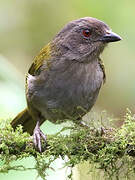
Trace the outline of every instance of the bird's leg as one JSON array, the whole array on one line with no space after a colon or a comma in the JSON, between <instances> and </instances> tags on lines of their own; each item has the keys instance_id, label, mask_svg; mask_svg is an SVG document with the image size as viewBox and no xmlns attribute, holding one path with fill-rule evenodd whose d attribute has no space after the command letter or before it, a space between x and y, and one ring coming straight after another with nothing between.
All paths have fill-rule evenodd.
<instances>
[{"instance_id":1,"label":"bird's leg","mask_svg":"<svg viewBox=\"0 0 135 180\"><path fill-rule=\"evenodd\" d=\"M42 152L41 141L41 137L46 143L46 137L42 131L40 129L40 123L38 120L35 128L33 132L33 139L35 147L40 151L38 152Z\"/></svg>"},{"instance_id":2,"label":"bird's leg","mask_svg":"<svg viewBox=\"0 0 135 180\"><path fill-rule=\"evenodd\" d=\"M84 128L90 128L85 122L81 121L79 125Z\"/></svg>"},{"instance_id":3,"label":"bird's leg","mask_svg":"<svg viewBox=\"0 0 135 180\"><path fill-rule=\"evenodd\" d=\"M80 116L75 122L77 124L81 127L84 128L90 128L82 119Z\"/></svg>"}]
</instances>

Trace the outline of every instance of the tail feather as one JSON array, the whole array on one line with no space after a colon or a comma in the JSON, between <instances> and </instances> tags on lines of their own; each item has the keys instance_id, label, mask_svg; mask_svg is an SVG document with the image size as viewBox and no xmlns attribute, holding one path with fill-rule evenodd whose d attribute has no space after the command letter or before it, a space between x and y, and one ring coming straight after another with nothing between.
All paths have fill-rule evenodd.
<instances>
[{"instance_id":1,"label":"tail feather","mask_svg":"<svg viewBox=\"0 0 135 180\"><path fill-rule=\"evenodd\" d=\"M20 124L23 126L23 130L31 134L32 136L33 132L33 131L36 125L36 121L33 120L31 114L30 116L29 112L27 108L25 109L16 116L11 123L11 124L14 129Z\"/></svg>"}]
</instances>

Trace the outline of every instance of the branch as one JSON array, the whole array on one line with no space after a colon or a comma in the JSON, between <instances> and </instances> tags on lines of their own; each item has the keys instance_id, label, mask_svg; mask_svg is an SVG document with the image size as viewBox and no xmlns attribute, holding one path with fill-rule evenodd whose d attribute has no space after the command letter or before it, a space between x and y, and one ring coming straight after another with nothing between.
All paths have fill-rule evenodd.
<instances>
[{"instance_id":1,"label":"branch","mask_svg":"<svg viewBox=\"0 0 135 180\"><path fill-rule=\"evenodd\" d=\"M52 162L58 158L66 159L65 166L72 167L76 166L76 165L85 161L89 162L91 164L96 164L96 167L102 169L105 173L106 177L109 179L115 176L117 180L122 171L123 176L127 176L134 173L135 165L134 160L135 162L135 119L132 115L130 111L128 111L124 119L125 121L123 125L119 129L113 128L102 128L99 133L96 128L82 128L79 126L74 126L71 130L70 135L63 135L59 133L52 135L47 135L47 144L42 143L42 149L44 149L44 152L40 153L33 147L32 136L31 138L29 134L23 133L21 125L14 132L9 122L6 122L6 125L0 129L0 161L2 161L0 168L0 172L7 172L12 169L13 170L28 170L23 166L13 166L12 162L19 159L19 160L31 156L35 158L36 164L34 168L37 170L39 176L45 179L47 175L47 169L52 169L51 166Z\"/></svg>"}]
</instances>

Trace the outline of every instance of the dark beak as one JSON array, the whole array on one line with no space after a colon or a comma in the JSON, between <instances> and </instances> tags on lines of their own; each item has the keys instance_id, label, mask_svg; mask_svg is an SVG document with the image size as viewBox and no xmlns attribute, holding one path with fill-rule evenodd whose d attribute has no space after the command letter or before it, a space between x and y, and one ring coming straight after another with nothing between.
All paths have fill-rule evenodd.
<instances>
[{"instance_id":1,"label":"dark beak","mask_svg":"<svg viewBox=\"0 0 135 180\"><path fill-rule=\"evenodd\" d=\"M112 42L123 40L122 39L120 36L113 32L107 32L100 40L107 43Z\"/></svg>"}]
</instances>

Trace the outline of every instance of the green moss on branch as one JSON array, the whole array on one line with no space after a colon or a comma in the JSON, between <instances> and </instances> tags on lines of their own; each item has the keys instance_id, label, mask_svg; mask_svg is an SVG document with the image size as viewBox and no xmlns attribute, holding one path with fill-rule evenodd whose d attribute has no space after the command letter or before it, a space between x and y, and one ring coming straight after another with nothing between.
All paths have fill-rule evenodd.
<instances>
[{"instance_id":1,"label":"green moss on branch","mask_svg":"<svg viewBox=\"0 0 135 180\"><path fill-rule=\"evenodd\" d=\"M13 166L12 163L13 161L21 159L28 157L34 157L36 163L34 168L37 170L39 176L45 179L47 175L47 170L51 169L51 165L53 161L60 157L64 160L66 157L66 166L70 167L74 167L76 165L85 161L89 162L91 164L96 164L96 167L103 170L106 178L110 179L114 177L118 180L121 175L127 177L134 174L135 170L135 119L129 111L126 113L125 120L123 126L117 129L111 128L104 128L99 132L94 128L91 129L87 128L81 128L80 126L76 126L71 129L70 135L63 135L59 133L57 134L47 136L47 144L43 144L41 148L45 149L44 152L40 153L35 150L33 146L32 138L27 133L23 133L21 126L17 128L15 133L9 123L6 123L5 127L0 129L0 161L2 162L0 166L0 172L2 173L7 172L12 169L17 170L24 170L28 169L21 165L17 166Z\"/></svg>"}]
</instances>

